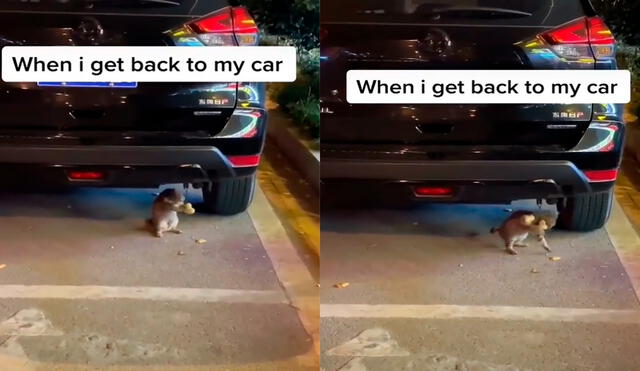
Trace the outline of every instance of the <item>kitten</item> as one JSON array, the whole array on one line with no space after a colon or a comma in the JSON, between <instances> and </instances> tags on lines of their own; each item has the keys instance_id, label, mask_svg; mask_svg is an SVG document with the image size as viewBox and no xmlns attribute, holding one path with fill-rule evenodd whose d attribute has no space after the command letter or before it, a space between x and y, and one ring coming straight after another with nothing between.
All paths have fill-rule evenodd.
<instances>
[{"instance_id":1,"label":"kitten","mask_svg":"<svg viewBox=\"0 0 640 371\"><path fill-rule=\"evenodd\" d=\"M152 228L155 236L162 237L164 232L170 231L176 233L182 233L177 227L179 221L177 213L182 210L184 203L185 197L173 188L163 190L155 199L152 206L152 217L146 221Z\"/></svg>"},{"instance_id":2,"label":"kitten","mask_svg":"<svg viewBox=\"0 0 640 371\"><path fill-rule=\"evenodd\" d=\"M492 228L490 233L498 233L503 240L508 254L518 255L513 247L523 247L527 246L524 242L530 233L536 234L538 240L546 251L550 252L551 250L546 240L545 235L546 231L555 225L555 220L553 217L544 215L537 216L533 213L528 211L515 211L497 228Z\"/></svg>"}]
</instances>

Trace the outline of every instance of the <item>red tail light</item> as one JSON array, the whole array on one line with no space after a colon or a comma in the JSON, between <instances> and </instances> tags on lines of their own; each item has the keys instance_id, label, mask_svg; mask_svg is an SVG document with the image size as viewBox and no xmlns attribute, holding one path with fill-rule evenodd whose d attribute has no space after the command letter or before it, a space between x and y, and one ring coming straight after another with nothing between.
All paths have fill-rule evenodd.
<instances>
[{"instance_id":1,"label":"red tail light","mask_svg":"<svg viewBox=\"0 0 640 371\"><path fill-rule=\"evenodd\" d=\"M586 18L580 18L563 25L558 28L543 34L543 36L551 45L570 44L585 44L589 42Z\"/></svg>"},{"instance_id":2,"label":"red tail light","mask_svg":"<svg viewBox=\"0 0 640 371\"><path fill-rule=\"evenodd\" d=\"M618 174L617 168L612 170L600 170L584 171L585 176L588 178L589 182L607 182L616 181Z\"/></svg>"},{"instance_id":3,"label":"red tail light","mask_svg":"<svg viewBox=\"0 0 640 371\"><path fill-rule=\"evenodd\" d=\"M102 172L79 171L71 171L69 172L68 173L68 178L72 180L100 180L104 179L104 173Z\"/></svg>"},{"instance_id":4,"label":"red tail light","mask_svg":"<svg viewBox=\"0 0 640 371\"><path fill-rule=\"evenodd\" d=\"M231 46L235 45L246 46L257 45L258 41L259 32L255 22L246 9L242 7L227 7L173 30L168 32L177 46Z\"/></svg>"},{"instance_id":5,"label":"red tail light","mask_svg":"<svg viewBox=\"0 0 640 371\"><path fill-rule=\"evenodd\" d=\"M232 18L231 13L227 8L223 10L218 12L210 15L205 18L196 21L190 24L191 28L196 32L200 34L207 33L229 33L233 32L233 22Z\"/></svg>"},{"instance_id":6,"label":"red tail light","mask_svg":"<svg viewBox=\"0 0 640 371\"><path fill-rule=\"evenodd\" d=\"M421 197L445 197L453 195L453 189L448 187L416 187L414 190L416 196Z\"/></svg>"},{"instance_id":7,"label":"red tail light","mask_svg":"<svg viewBox=\"0 0 640 371\"><path fill-rule=\"evenodd\" d=\"M588 18L589 32L589 43L594 44L603 45L601 44L611 45L615 44L615 39L611 31L602 19L598 17Z\"/></svg>"},{"instance_id":8,"label":"red tail light","mask_svg":"<svg viewBox=\"0 0 640 371\"><path fill-rule=\"evenodd\" d=\"M254 167L259 165L261 156L259 155L237 156L229 156L228 159L231 164L234 168L245 167Z\"/></svg>"},{"instance_id":9,"label":"red tail light","mask_svg":"<svg viewBox=\"0 0 640 371\"><path fill-rule=\"evenodd\" d=\"M609 59L614 57L615 53L615 40L611 31L600 17L582 17L541 35L552 47L555 52L562 57L579 59L584 58Z\"/></svg>"},{"instance_id":10,"label":"red tail light","mask_svg":"<svg viewBox=\"0 0 640 371\"><path fill-rule=\"evenodd\" d=\"M258 29L255 22L251 16L245 8L237 7L232 9L233 19L233 25L235 33L240 34L247 34L245 33L253 34L258 34Z\"/></svg>"}]
</instances>

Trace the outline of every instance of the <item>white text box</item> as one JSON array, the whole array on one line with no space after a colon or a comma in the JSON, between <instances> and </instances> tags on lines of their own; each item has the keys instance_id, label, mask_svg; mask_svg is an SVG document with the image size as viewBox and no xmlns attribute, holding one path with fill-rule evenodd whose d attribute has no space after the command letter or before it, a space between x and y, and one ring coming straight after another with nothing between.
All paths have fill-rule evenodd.
<instances>
[{"instance_id":1,"label":"white text box","mask_svg":"<svg viewBox=\"0 0 640 371\"><path fill-rule=\"evenodd\" d=\"M474 103L485 104L538 104L559 103L565 104L618 103L628 103L630 99L630 73L626 70L349 70L347 74L347 102L354 104L425 104L433 103L456 104ZM487 90L492 84L494 88L493 94Z\"/></svg>"},{"instance_id":2,"label":"white text box","mask_svg":"<svg viewBox=\"0 0 640 371\"><path fill-rule=\"evenodd\" d=\"M200 47L178 46L153 47L83 46L10 46L2 48L2 79L7 82L33 82L48 81L71 82L118 82L125 81L148 82L222 82L233 81L256 82L290 82L296 80L296 51L294 47L249 46L245 47ZM155 71L148 70L147 66L155 66ZM135 67L145 67L139 70Z\"/></svg>"}]
</instances>

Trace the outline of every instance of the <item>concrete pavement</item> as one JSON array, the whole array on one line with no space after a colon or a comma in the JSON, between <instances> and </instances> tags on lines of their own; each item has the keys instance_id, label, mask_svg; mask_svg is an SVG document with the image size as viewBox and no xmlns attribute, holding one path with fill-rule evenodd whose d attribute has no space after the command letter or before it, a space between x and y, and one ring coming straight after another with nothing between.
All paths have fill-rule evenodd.
<instances>
[{"instance_id":1,"label":"concrete pavement","mask_svg":"<svg viewBox=\"0 0 640 371\"><path fill-rule=\"evenodd\" d=\"M515 256L506 255L500 240L487 232L508 214L504 206L454 205L426 205L413 210L323 210L322 223L323 250L321 270L322 366L325 370L634 370L640 363L640 354L636 351L640 336L640 308L634 287L638 279L637 273L625 270L640 261L640 244L630 245L629 241L640 241L628 223L620 229L619 218L625 218L618 205L612 221L616 227L588 233L552 231L548 237L553 253L561 260L551 261L534 239ZM613 242L626 244L622 262ZM536 208L535 203L516 203L512 208ZM340 289L333 286L339 282L348 282L349 286Z\"/></svg>"},{"instance_id":2,"label":"concrete pavement","mask_svg":"<svg viewBox=\"0 0 640 371\"><path fill-rule=\"evenodd\" d=\"M155 190L84 189L66 193L44 194L0 193L0 264L5 264L0 273L0 369L12 370L317 370L317 306L311 300L318 288L261 190L249 213L226 217L197 214L181 218L182 235L167 234L161 239L153 237L143 228ZM199 192L190 190L188 200L197 203L201 198Z\"/></svg>"}]
</instances>

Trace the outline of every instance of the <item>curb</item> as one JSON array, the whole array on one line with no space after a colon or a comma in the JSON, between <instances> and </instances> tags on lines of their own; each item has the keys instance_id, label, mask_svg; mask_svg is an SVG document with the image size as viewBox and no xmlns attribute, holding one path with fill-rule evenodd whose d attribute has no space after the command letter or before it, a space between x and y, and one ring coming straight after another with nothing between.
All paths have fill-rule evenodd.
<instances>
[{"instance_id":1,"label":"curb","mask_svg":"<svg viewBox=\"0 0 640 371\"><path fill-rule=\"evenodd\" d=\"M268 114L269 116L267 136L271 140L276 144L284 155L293 163L297 170L301 172L306 181L310 183L316 192L320 193L320 162L319 155L316 156L308 147L306 143L300 139L296 132L296 128L292 127L292 120L283 113L277 110L269 110Z\"/></svg>"},{"instance_id":2,"label":"curb","mask_svg":"<svg viewBox=\"0 0 640 371\"><path fill-rule=\"evenodd\" d=\"M637 149L640 148L640 128L637 126L640 126L640 121L637 120L632 122L625 122L627 128L625 145L625 151L630 152L636 160L640 162L640 150Z\"/></svg>"},{"instance_id":3,"label":"curb","mask_svg":"<svg viewBox=\"0 0 640 371\"><path fill-rule=\"evenodd\" d=\"M635 292L637 300L640 300L640 239L628 218L616 199L613 205L610 219L606 226L606 231L622 264Z\"/></svg>"},{"instance_id":4,"label":"curb","mask_svg":"<svg viewBox=\"0 0 640 371\"><path fill-rule=\"evenodd\" d=\"M319 288L311 273L301 258L275 212L261 189L257 186L253 201L248 212L256 232L273 266L275 272L290 302L291 307L295 308L302 324L310 339L312 345L307 353L299 356L303 362L317 369L318 365L318 357L320 353L319 294Z\"/></svg>"}]
</instances>

